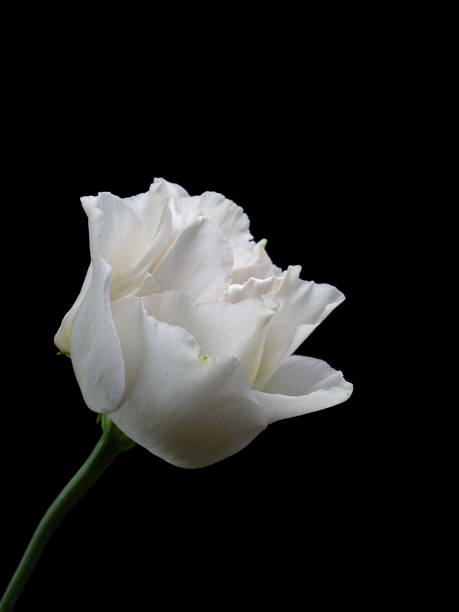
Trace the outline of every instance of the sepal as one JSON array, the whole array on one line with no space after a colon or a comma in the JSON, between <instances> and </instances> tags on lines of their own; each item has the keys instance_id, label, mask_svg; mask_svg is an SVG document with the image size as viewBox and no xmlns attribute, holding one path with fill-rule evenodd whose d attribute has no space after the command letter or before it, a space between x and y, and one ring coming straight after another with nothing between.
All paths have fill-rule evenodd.
<instances>
[{"instance_id":1,"label":"sepal","mask_svg":"<svg viewBox=\"0 0 459 612\"><path fill-rule=\"evenodd\" d=\"M137 443L124 434L111 420L107 414L99 414L96 422L101 422L102 428L105 436L118 447L120 451L125 451L133 448Z\"/></svg>"}]
</instances>

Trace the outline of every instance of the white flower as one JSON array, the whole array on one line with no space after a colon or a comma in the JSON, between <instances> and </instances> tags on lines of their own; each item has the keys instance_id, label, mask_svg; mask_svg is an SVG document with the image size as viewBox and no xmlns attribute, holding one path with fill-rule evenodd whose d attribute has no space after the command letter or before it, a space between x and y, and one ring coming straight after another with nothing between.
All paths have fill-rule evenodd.
<instances>
[{"instance_id":1,"label":"white flower","mask_svg":"<svg viewBox=\"0 0 459 612\"><path fill-rule=\"evenodd\" d=\"M270 422L336 405L351 396L353 386L322 360L292 354L325 317L345 298L334 286L300 280L300 266L283 271L273 265L264 248L266 240L255 244L249 230L249 221L242 209L218 193L209 192L191 198L183 188L157 178L146 193L123 199L109 193L81 199L89 220L91 263L79 297L65 317L54 340L59 349L70 352L75 374L87 405L96 412L109 413L111 420L130 438L167 461L180 467L201 467L228 457L250 443Z\"/></svg>"}]
</instances>

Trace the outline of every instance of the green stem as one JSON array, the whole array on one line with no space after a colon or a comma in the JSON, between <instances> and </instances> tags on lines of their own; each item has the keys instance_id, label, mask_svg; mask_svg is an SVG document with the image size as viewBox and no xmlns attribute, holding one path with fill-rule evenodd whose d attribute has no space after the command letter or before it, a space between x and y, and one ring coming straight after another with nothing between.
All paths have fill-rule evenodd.
<instances>
[{"instance_id":1,"label":"green stem","mask_svg":"<svg viewBox=\"0 0 459 612\"><path fill-rule=\"evenodd\" d=\"M38 526L0 603L0 612L10 612L21 593L48 540L66 514L70 511L80 498L87 492L103 473L119 453L132 447L135 443L127 437L104 415L102 419L103 434L91 454L82 466L60 493L46 512Z\"/></svg>"}]
</instances>

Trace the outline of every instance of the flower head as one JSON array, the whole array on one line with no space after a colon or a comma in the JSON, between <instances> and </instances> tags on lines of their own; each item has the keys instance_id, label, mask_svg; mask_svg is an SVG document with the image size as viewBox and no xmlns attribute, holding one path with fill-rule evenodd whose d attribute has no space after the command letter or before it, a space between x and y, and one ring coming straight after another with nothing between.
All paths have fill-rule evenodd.
<instances>
[{"instance_id":1,"label":"flower head","mask_svg":"<svg viewBox=\"0 0 459 612\"><path fill-rule=\"evenodd\" d=\"M60 350L70 352L75 374L88 407L97 412L108 413L112 421L129 437L166 461L182 467L201 467L223 459L240 450L273 421L329 407L347 400L353 387L324 361L292 354L307 337L345 297L334 286L301 280L299 265L283 271L273 264L265 249L266 241L255 243L249 229L249 220L240 207L214 191L191 197L179 186L157 178L147 193L123 199L109 193L81 198L89 221L91 263L79 296L65 317L54 339Z\"/></svg>"}]
</instances>

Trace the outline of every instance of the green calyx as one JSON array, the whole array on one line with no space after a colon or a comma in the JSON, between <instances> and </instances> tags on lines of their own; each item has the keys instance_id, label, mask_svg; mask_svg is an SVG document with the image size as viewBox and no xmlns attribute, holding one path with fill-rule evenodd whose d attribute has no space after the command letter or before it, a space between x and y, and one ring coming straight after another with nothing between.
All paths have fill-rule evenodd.
<instances>
[{"instance_id":1,"label":"green calyx","mask_svg":"<svg viewBox=\"0 0 459 612\"><path fill-rule=\"evenodd\" d=\"M107 414L98 413L96 422L101 423L105 438L108 441L121 451L128 450L136 445L136 443L123 433L110 419ZM70 358L70 352L64 351L57 351L57 356L64 355ZM206 355L204 359L208 359Z\"/></svg>"},{"instance_id":2,"label":"green calyx","mask_svg":"<svg viewBox=\"0 0 459 612\"><path fill-rule=\"evenodd\" d=\"M121 451L125 451L132 448L137 444L127 436L112 422L107 414L99 414L97 418L97 422L101 422L103 431L105 436L111 440L117 447Z\"/></svg>"}]
</instances>

